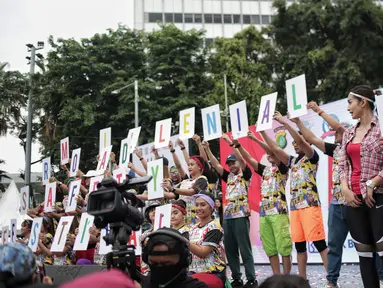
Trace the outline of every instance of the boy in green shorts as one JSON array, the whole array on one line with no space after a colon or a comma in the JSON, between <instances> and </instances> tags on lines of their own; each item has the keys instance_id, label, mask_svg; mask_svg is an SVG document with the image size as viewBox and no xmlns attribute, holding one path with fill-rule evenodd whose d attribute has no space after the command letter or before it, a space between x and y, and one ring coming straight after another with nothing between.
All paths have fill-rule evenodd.
<instances>
[{"instance_id":1,"label":"boy in green shorts","mask_svg":"<svg viewBox=\"0 0 383 288\"><path fill-rule=\"evenodd\" d=\"M285 187L288 176L288 167L278 160L265 143L257 138L250 130L247 137L259 144L268 154L267 159L272 165L267 167L257 161L241 146L237 140L232 141L245 160L254 170L258 174L262 177L260 208L260 235L264 251L270 259L270 263L274 274L281 274L280 269L280 263L278 254L282 256L283 270L284 274L289 274L291 270L291 262L292 242L290 232L290 226L286 202L285 191Z\"/></svg>"}]
</instances>

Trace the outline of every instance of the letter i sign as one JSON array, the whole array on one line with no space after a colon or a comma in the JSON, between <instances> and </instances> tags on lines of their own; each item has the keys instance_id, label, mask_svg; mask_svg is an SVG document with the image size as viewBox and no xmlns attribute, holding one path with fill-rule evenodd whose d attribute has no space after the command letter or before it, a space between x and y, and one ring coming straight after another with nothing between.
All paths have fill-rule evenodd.
<instances>
[{"instance_id":1,"label":"letter i sign","mask_svg":"<svg viewBox=\"0 0 383 288\"><path fill-rule=\"evenodd\" d=\"M286 93L287 97L288 111L290 115L290 118L294 118L302 116L307 114L307 107L306 109L307 101L307 95L305 75L304 74L297 77L290 79L286 81Z\"/></svg>"}]
</instances>

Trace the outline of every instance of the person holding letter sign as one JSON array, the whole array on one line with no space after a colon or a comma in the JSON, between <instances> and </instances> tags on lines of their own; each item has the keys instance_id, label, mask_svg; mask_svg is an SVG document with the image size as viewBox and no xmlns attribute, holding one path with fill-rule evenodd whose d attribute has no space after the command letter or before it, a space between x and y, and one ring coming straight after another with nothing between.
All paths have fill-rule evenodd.
<instances>
[{"instance_id":1,"label":"person holding letter sign","mask_svg":"<svg viewBox=\"0 0 383 288\"><path fill-rule=\"evenodd\" d=\"M208 180L204 174L207 170L207 165L205 161L199 156L191 156L188 163L188 170L191 178L183 180L178 187L173 187L170 179L164 179L163 186L166 190L172 193L180 195L179 199L185 200L187 207L187 213L185 219L186 225L195 224L196 222L195 207L194 200L192 196L199 193L207 189L208 185Z\"/></svg>"},{"instance_id":2,"label":"person holding letter sign","mask_svg":"<svg viewBox=\"0 0 383 288\"><path fill-rule=\"evenodd\" d=\"M232 273L233 281L231 284L233 288L240 287L252 288L258 286L255 273L253 256L250 238L250 211L248 203L248 193L249 183L253 174L241 155L228 136L225 134L221 137L232 147L234 154L230 154L226 159L226 163L230 171L223 168L210 150L208 142L204 141L202 144L205 149L213 167L221 177L221 179L227 183L225 196L228 202L224 209L224 213L223 228L225 232L224 237L227 259ZM239 248L245 269L247 283L243 286L242 275L240 269L240 264L238 250Z\"/></svg>"},{"instance_id":3,"label":"person holding letter sign","mask_svg":"<svg viewBox=\"0 0 383 288\"><path fill-rule=\"evenodd\" d=\"M327 255L328 249L325 240L325 234L320 200L319 199L316 177L319 159L319 155L301 135L291 126L287 122L277 110L274 115L274 119L286 127L294 140L293 145L298 156L290 156L282 149L263 131L261 134L272 151L282 163L290 168L290 192L291 196L290 209L290 217L292 241L295 243L295 247L297 251L297 258L299 275L307 280L306 270L307 262L307 241L312 241L321 256L324 266L327 272Z\"/></svg>"},{"instance_id":4,"label":"person holding letter sign","mask_svg":"<svg viewBox=\"0 0 383 288\"><path fill-rule=\"evenodd\" d=\"M290 223L286 201L285 188L288 177L288 167L279 160L267 145L266 143L257 139L253 133L249 130L248 134L250 139L256 139L256 142L267 152L267 159L271 164L271 166L265 166L254 159L237 140L233 140L233 143L245 160L254 170L258 174L262 177L260 206L260 236L264 250L269 258L272 269L274 274L280 274L280 262L278 254L282 256L283 271L286 276L291 272L291 259L292 245L290 231Z\"/></svg>"},{"instance_id":5,"label":"person holding letter sign","mask_svg":"<svg viewBox=\"0 0 383 288\"><path fill-rule=\"evenodd\" d=\"M365 287L375 288L379 287L379 278L377 273L373 254L377 252L383 260L383 227L382 223L383 215L383 148L379 142L381 135L380 122L374 113L375 103L375 93L371 88L365 85L352 88L348 96L348 109L353 119L358 120L358 123L345 131L342 143L341 157L339 162L340 170L341 189L345 197L346 213L347 223L357 251L359 255L361 275Z\"/></svg>"}]
</instances>

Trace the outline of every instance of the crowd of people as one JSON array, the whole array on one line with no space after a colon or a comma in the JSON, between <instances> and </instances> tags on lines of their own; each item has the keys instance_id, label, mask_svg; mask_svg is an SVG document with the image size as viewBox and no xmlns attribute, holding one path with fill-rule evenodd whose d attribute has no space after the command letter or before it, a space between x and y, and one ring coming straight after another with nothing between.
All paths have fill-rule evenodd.
<instances>
[{"instance_id":1,"label":"crowd of people","mask_svg":"<svg viewBox=\"0 0 383 288\"><path fill-rule=\"evenodd\" d=\"M274 275L290 275L293 243L296 250L300 281L309 287L306 271L307 261L307 242L312 242L320 254L327 277L325 287L336 287L341 268L343 244L349 231L359 256L361 276L365 287L379 288L383 253L383 225L378 224L383 214L383 146L379 121L374 112L375 92L370 87L362 85L352 89L348 96L348 109L353 119L358 120L356 125L340 123L312 102L308 104L309 108L325 120L335 133L335 143L327 143L312 133L299 118L293 118L288 121L277 111L273 119L284 126L291 136L296 155L290 155L280 148L268 133L261 132L262 140L249 131L248 137L265 150L269 165L260 164L239 142L225 134L221 137L232 147L232 153L225 160L227 168L223 167L211 150L208 142L195 135L193 139L199 149L199 155L189 156L181 139L178 143L189 170L185 172L171 142L169 146L175 165L169 168L169 160L163 157L164 173L164 198L157 201L148 201L148 191L136 192L138 198L148 202L144 211L145 220L140 240L142 255L137 258L137 265L145 278L144 287L221 287L258 287L250 238L250 211L248 193L253 172L261 176L260 225L260 237ZM35 255L38 263L49 265L64 265L105 264L105 256L99 254L100 232L95 226L90 229L90 238L87 251L73 251L74 240L78 232L79 218L86 209L89 195L90 178L99 175L99 171L89 171L85 174L78 170L77 176L61 182L54 178L49 180L58 182L54 212L44 212L44 202L27 212L30 217L43 217L43 225ZM327 244L316 177L320 156L313 147L314 146L333 159L332 184L332 197L329 213ZM51 252L50 248L60 216L75 215L63 252ZM172 229L161 229L154 231L155 207L172 204L171 221ZM76 211L65 213L69 183L81 178L82 184ZM140 150L136 148L135 153L145 170L139 170L130 162L128 178L147 175L147 163ZM27 245L30 236L32 221L28 220L22 223L22 236L18 241ZM226 182L224 206L222 199L213 196L219 179ZM107 177L112 177L112 172L117 166L113 152L111 156L111 169L102 172ZM239 255L244 266L246 282L242 279ZM290 196L290 204L286 199L286 188ZM231 270L231 282L228 276L227 267ZM156 158L162 157L153 149ZM288 177L291 183L286 187ZM281 259L283 271L279 268Z\"/></svg>"}]
</instances>

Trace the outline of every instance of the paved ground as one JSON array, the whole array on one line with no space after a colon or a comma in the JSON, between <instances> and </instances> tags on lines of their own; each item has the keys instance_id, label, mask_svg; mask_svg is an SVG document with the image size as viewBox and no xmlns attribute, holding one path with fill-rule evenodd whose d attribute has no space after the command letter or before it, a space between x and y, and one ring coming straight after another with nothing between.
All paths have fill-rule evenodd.
<instances>
[{"instance_id":1,"label":"paved ground","mask_svg":"<svg viewBox=\"0 0 383 288\"><path fill-rule=\"evenodd\" d=\"M359 265L343 265L341 271L338 283L341 288L362 288L363 286L362 281L360 275ZM326 274L323 266L317 265L308 265L307 272L308 278L310 282L311 287L316 288L323 288L326 280ZM262 265L256 265L255 267L259 283L260 283L273 274L269 265L260 266ZM293 265L292 273L298 274L298 270L297 265ZM244 274L244 269L242 265L241 269Z\"/></svg>"}]
</instances>

